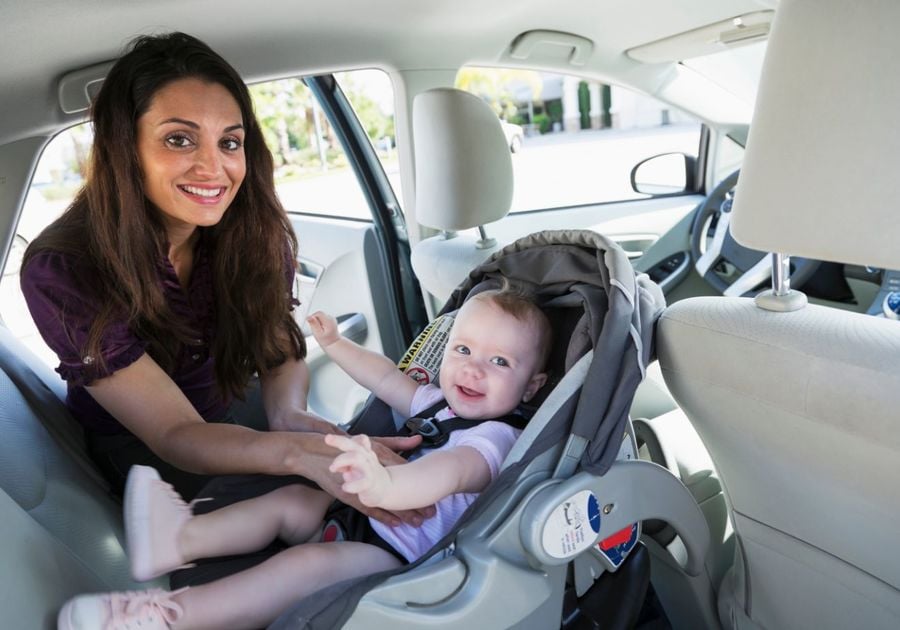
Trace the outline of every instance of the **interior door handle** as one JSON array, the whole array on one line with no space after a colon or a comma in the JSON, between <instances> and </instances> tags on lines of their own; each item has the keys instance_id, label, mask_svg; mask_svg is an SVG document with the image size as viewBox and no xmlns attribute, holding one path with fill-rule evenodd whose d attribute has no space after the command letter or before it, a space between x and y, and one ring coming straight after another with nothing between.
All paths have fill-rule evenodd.
<instances>
[{"instance_id":1,"label":"interior door handle","mask_svg":"<svg viewBox=\"0 0 900 630\"><path fill-rule=\"evenodd\" d=\"M300 259L297 263L296 276L300 281L314 283L317 281L323 270L321 266L306 260Z\"/></svg>"},{"instance_id":2,"label":"interior door handle","mask_svg":"<svg viewBox=\"0 0 900 630\"><path fill-rule=\"evenodd\" d=\"M655 243L658 238L656 235L640 234L631 234L627 235L611 235L610 238L625 250L625 252L629 259L639 258L651 246Z\"/></svg>"},{"instance_id":3,"label":"interior door handle","mask_svg":"<svg viewBox=\"0 0 900 630\"><path fill-rule=\"evenodd\" d=\"M338 324L338 332L344 337L358 343L364 341L367 335L367 324L365 316L360 313L350 313L342 315L337 318Z\"/></svg>"},{"instance_id":4,"label":"interior door handle","mask_svg":"<svg viewBox=\"0 0 900 630\"><path fill-rule=\"evenodd\" d=\"M365 316L360 313L349 313L341 315L336 318L338 322L338 331L340 335L357 343L362 344L366 339L368 327ZM307 347L307 353L306 362L310 365L326 360L325 353L311 333L309 333L308 324L304 323L302 327L305 334L305 338Z\"/></svg>"}]
</instances>

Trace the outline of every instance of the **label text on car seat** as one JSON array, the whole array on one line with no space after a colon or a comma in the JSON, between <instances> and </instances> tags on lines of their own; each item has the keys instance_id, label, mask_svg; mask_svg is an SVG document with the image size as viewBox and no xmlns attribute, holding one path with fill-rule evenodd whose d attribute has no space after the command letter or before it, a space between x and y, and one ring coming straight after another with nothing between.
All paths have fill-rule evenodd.
<instances>
[{"instance_id":1,"label":"label text on car seat","mask_svg":"<svg viewBox=\"0 0 900 630\"><path fill-rule=\"evenodd\" d=\"M583 490L564 501L554 509L544 525L542 533L542 545L545 552L553 558L566 558L573 557L594 544L600 529L601 514L598 501L593 493L587 490Z\"/></svg>"}]
</instances>

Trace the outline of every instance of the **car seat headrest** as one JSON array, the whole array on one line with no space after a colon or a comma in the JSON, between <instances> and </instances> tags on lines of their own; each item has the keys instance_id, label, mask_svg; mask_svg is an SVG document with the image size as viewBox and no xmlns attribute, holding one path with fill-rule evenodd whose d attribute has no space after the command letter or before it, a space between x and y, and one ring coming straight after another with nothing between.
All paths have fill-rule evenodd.
<instances>
[{"instance_id":1,"label":"car seat headrest","mask_svg":"<svg viewBox=\"0 0 900 630\"><path fill-rule=\"evenodd\" d=\"M413 128L415 140L416 200L416 219L419 224L442 230L462 230L484 225L502 218L508 213L512 201L513 177L510 151L498 117L487 103L464 91L448 88L436 88L415 96L413 107Z\"/></svg>"},{"instance_id":2,"label":"car seat headrest","mask_svg":"<svg viewBox=\"0 0 900 630\"><path fill-rule=\"evenodd\" d=\"M900 226L896 205L900 195L900 179L892 172L900 154L900 81L900 40L891 26L900 22L900 4L893 0L872 0L879 8L863 8L843 0L781 0L771 31L744 163L735 198L731 226L735 239L751 248L817 259L900 269Z\"/></svg>"}]
</instances>

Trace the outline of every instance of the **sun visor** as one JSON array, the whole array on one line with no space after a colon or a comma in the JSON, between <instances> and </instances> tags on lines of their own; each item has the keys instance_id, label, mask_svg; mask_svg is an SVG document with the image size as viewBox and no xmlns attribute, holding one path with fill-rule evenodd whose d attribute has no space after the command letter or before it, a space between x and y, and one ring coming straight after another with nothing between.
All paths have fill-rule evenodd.
<instances>
[{"instance_id":1,"label":"sun visor","mask_svg":"<svg viewBox=\"0 0 900 630\"><path fill-rule=\"evenodd\" d=\"M715 53L733 47L750 43L764 39L768 36L774 12L769 10L749 13L631 48L625 54L632 59L644 63L659 63L674 62Z\"/></svg>"}]
</instances>

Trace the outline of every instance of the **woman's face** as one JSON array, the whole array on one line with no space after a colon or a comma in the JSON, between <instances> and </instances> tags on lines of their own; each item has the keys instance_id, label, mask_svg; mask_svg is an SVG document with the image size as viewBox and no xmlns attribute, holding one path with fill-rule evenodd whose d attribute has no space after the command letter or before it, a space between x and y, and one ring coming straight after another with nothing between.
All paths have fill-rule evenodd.
<instances>
[{"instance_id":1,"label":"woman's face","mask_svg":"<svg viewBox=\"0 0 900 630\"><path fill-rule=\"evenodd\" d=\"M145 194L160 211L172 244L185 239L199 226L212 226L219 222L237 193L246 173L243 121L238 103L222 85L193 78L185 78L169 83L155 94L148 109L137 121L137 154L143 174Z\"/></svg>"}]
</instances>

